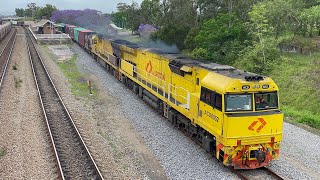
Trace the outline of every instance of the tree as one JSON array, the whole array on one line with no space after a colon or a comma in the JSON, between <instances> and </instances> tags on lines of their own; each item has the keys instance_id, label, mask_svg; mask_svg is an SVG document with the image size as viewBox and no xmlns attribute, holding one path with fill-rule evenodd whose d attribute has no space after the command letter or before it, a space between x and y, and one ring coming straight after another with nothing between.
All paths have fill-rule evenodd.
<instances>
[{"instance_id":1,"label":"tree","mask_svg":"<svg viewBox=\"0 0 320 180\"><path fill-rule=\"evenodd\" d=\"M314 28L318 28L318 35L320 35L320 5L316 5L318 6L312 6L312 7L308 9L304 9L301 14L301 18L305 23L306 24L308 29L309 35L311 37L313 36L313 32Z\"/></svg>"},{"instance_id":2,"label":"tree","mask_svg":"<svg viewBox=\"0 0 320 180\"><path fill-rule=\"evenodd\" d=\"M24 11L25 18L26 17L32 17L32 10L28 8L27 7Z\"/></svg>"},{"instance_id":3,"label":"tree","mask_svg":"<svg viewBox=\"0 0 320 180\"><path fill-rule=\"evenodd\" d=\"M141 19L142 17L141 23L146 24L151 24L156 26L160 25L159 21L160 17L160 1L158 0L143 0L141 4Z\"/></svg>"},{"instance_id":4,"label":"tree","mask_svg":"<svg viewBox=\"0 0 320 180\"><path fill-rule=\"evenodd\" d=\"M31 17L34 17L35 16L35 12L37 8L36 3L29 3L27 6L30 11L31 9L32 15L31 13Z\"/></svg>"},{"instance_id":5,"label":"tree","mask_svg":"<svg viewBox=\"0 0 320 180\"><path fill-rule=\"evenodd\" d=\"M251 12L248 13L249 17L250 20L248 24L251 31L250 32L254 37L258 38L258 42L259 42L262 49L262 51L263 61L266 62L265 49L264 51L265 36L267 36L273 29L274 28L270 26L267 19L267 13L266 4L264 3L259 3L255 5L254 5Z\"/></svg>"},{"instance_id":6,"label":"tree","mask_svg":"<svg viewBox=\"0 0 320 180\"><path fill-rule=\"evenodd\" d=\"M247 38L247 33L244 26L242 21L237 18L235 14L221 14L214 19L212 19L205 21L196 36L194 40L196 45L196 49L192 53L196 58L207 59L212 61L221 63L226 64L232 64L238 57L238 52L244 48L244 43ZM198 57L199 49L202 54L207 54L207 57ZM203 50L207 50L207 53L203 53Z\"/></svg>"},{"instance_id":7,"label":"tree","mask_svg":"<svg viewBox=\"0 0 320 180\"><path fill-rule=\"evenodd\" d=\"M23 8L16 8L15 11L16 12L16 16L21 17L23 17L25 13Z\"/></svg>"},{"instance_id":8,"label":"tree","mask_svg":"<svg viewBox=\"0 0 320 180\"><path fill-rule=\"evenodd\" d=\"M54 6L50 4L46 4L46 6L45 7L41 7L37 8L35 15L37 19L43 19L41 18L45 17L49 19L52 15L53 12L58 10L57 9L55 6Z\"/></svg>"},{"instance_id":9,"label":"tree","mask_svg":"<svg viewBox=\"0 0 320 180\"><path fill-rule=\"evenodd\" d=\"M141 20L141 9L139 9L139 7L137 3L134 2L130 5L129 5L125 3L118 3L117 5L118 13L115 15L114 16L115 19L118 24L117 24L119 27L119 22L124 22L127 24L127 27L134 31L138 30ZM120 24L121 27L121 23Z\"/></svg>"}]
</instances>

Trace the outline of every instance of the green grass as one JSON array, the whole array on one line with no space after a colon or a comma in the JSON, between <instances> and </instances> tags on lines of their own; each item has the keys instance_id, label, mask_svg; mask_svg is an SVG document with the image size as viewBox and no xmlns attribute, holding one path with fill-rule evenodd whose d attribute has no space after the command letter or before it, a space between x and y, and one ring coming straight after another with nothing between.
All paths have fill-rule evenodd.
<instances>
[{"instance_id":1,"label":"green grass","mask_svg":"<svg viewBox=\"0 0 320 180\"><path fill-rule=\"evenodd\" d=\"M294 54L284 54L286 59L275 66L272 71L270 75L275 81L278 85L280 89L280 101L285 114L285 115L293 118L295 122L303 123L307 124L312 127L319 128L320 130L320 102L319 104L320 96L320 52L312 55L304 55L298 54L292 53Z\"/></svg>"},{"instance_id":2,"label":"green grass","mask_svg":"<svg viewBox=\"0 0 320 180\"><path fill-rule=\"evenodd\" d=\"M83 74L79 72L77 67L75 63L76 59L77 59L77 55L73 55L73 57L67 61L57 62L58 65L64 74L68 79L71 85L71 91L74 95L78 96L85 97L89 95L89 92L87 84L88 79L85 78ZM94 90L94 85L92 89L92 94L95 95L96 93Z\"/></svg>"},{"instance_id":3,"label":"green grass","mask_svg":"<svg viewBox=\"0 0 320 180\"><path fill-rule=\"evenodd\" d=\"M4 148L0 148L0 158L6 155L7 154L7 150Z\"/></svg>"}]
</instances>

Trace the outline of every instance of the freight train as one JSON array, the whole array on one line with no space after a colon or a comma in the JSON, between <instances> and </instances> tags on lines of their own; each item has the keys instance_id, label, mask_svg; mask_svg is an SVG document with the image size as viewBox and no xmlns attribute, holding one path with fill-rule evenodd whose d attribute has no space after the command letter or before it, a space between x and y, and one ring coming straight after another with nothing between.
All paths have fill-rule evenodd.
<instances>
[{"instance_id":1,"label":"freight train","mask_svg":"<svg viewBox=\"0 0 320 180\"><path fill-rule=\"evenodd\" d=\"M142 99L160 113L173 124L196 140L203 148L226 166L231 166L237 169L254 169L269 165L271 161L278 158L282 136L283 114L280 109L278 87L271 78L247 72L228 66L192 59L182 54L165 52L158 49L140 47L136 44L123 40L110 40L90 30L70 25L64 25L64 31L77 43L89 53L98 62Z\"/></svg>"},{"instance_id":2,"label":"freight train","mask_svg":"<svg viewBox=\"0 0 320 180\"><path fill-rule=\"evenodd\" d=\"M10 22L6 22L2 24L0 24L0 43L1 41L11 30L12 26Z\"/></svg>"}]
</instances>

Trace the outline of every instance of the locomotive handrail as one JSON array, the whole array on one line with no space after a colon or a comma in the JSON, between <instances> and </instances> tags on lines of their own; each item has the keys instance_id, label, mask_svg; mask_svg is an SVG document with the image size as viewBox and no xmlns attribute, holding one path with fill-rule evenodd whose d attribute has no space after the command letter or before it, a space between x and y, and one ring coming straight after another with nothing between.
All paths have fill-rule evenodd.
<instances>
[{"instance_id":1,"label":"locomotive handrail","mask_svg":"<svg viewBox=\"0 0 320 180\"><path fill-rule=\"evenodd\" d=\"M183 108L189 109L190 107L190 92L184 88L172 85L173 84L169 84L168 87L168 98L170 102L171 94L175 96L174 101L175 99L174 104L177 105L177 97L180 97L186 101L186 104L182 104L186 106ZM186 92L186 95L187 97L180 95L182 94L177 94L177 89L180 89ZM175 90L174 94L171 90L172 88L170 87L174 87L174 92Z\"/></svg>"},{"instance_id":2,"label":"locomotive handrail","mask_svg":"<svg viewBox=\"0 0 320 180\"><path fill-rule=\"evenodd\" d=\"M163 95L162 96L166 98L166 91L165 86L166 88L166 82L162 80L156 76L152 75L154 74L149 73L146 71L142 69L135 66L133 68L133 72L140 76L140 77L143 77L145 81L145 86L146 85L147 85L149 81L149 83L151 87L150 87L153 91L152 84L157 85L155 86L157 90L156 92L159 94L159 89L160 87L163 91ZM158 81L158 82L155 82L148 78L148 75L153 77L157 79ZM142 74L137 71L137 69L143 72L145 72L145 75ZM141 80L137 79L141 82L144 83L142 80L142 78L139 79ZM163 83L164 83L164 86L160 84L159 81Z\"/></svg>"}]
</instances>

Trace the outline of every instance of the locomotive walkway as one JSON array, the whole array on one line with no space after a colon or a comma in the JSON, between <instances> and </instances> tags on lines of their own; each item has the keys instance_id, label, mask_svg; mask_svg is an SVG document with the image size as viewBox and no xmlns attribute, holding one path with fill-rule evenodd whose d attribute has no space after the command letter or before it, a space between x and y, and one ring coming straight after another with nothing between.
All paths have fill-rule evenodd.
<instances>
[{"instance_id":1,"label":"locomotive walkway","mask_svg":"<svg viewBox=\"0 0 320 180\"><path fill-rule=\"evenodd\" d=\"M95 162L83 140L60 96L51 79L35 46L34 40L31 36L29 31L25 29L27 36L29 54L29 58L32 65L32 69L39 97L51 140L62 179L103 179L103 178Z\"/></svg>"}]
</instances>

